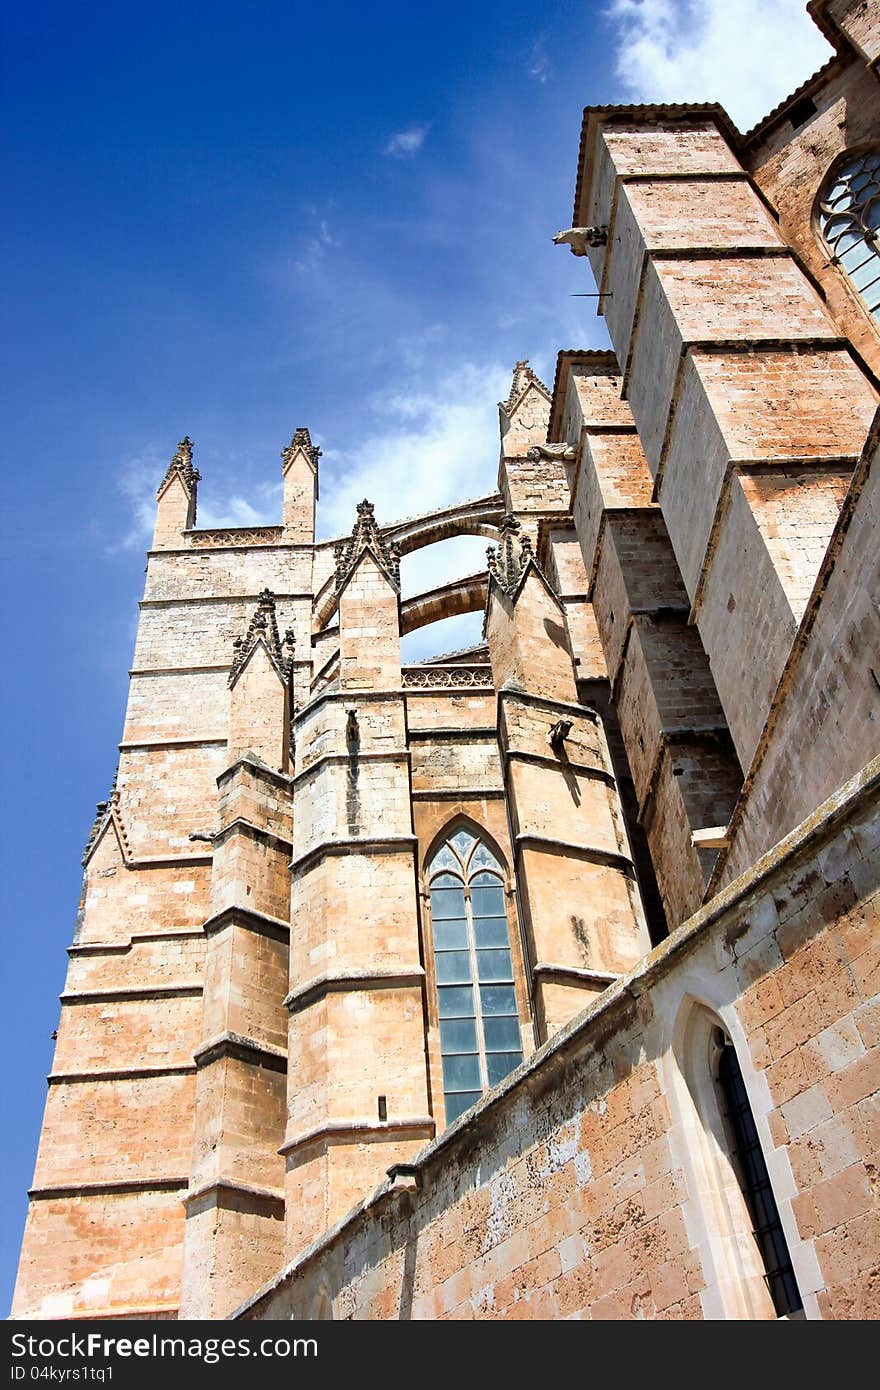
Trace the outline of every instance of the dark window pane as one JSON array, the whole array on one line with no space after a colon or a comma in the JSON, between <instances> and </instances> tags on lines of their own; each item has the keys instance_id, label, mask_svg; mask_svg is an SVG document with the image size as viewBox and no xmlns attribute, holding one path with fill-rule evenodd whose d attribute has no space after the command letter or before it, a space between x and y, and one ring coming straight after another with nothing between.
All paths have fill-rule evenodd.
<instances>
[{"instance_id":1,"label":"dark window pane","mask_svg":"<svg viewBox=\"0 0 880 1390\"><path fill-rule=\"evenodd\" d=\"M441 1049L443 1056L459 1053L477 1052L478 1048L476 1034L476 1025L474 1019L443 1020L440 1025Z\"/></svg>"},{"instance_id":2,"label":"dark window pane","mask_svg":"<svg viewBox=\"0 0 880 1390\"><path fill-rule=\"evenodd\" d=\"M521 1048L519 1021L517 1017L487 1017L484 1021L484 1032L487 1051L494 1052L514 1051Z\"/></svg>"},{"instance_id":3,"label":"dark window pane","mask_svg":"<svg viewBox=\"0 0 880 1390\"><path fill-rule=\"evenodd\" d=\"M452 952L437 952L435 957L438 984L456 984L469 983L471 979L470 958L467 952L450 951Z\"/></svg>"},{"instance_id":4,"label":"dark window pane","mask_svg":"<svg viewBox=\"0 0 880 1390\"><path fill-rule=\"evenodd\" d=\"M446 950L467 949L467 929L465 919L435 919L433 923L433 931L436 950Z\"/></svg>"},{"instance_id":5,"label":"dark window pane","mask_svg":"<svg viewBox=\"0 0 880 1390\"><path fill-rule=\"evenodd\" d=\"M489 1015L516 1015L516 1004L513 986L489 986L483 985L480 989L481 1004L483 1013Z\"/></svg>"},{"instance_id":6,"label":"dark window pane","mask_svg":"<svg viewBox=\"0 0 880 1390\"><path fill-rule=\"evenodd\" d=\"M505 1053L493 1053L487 1055L487 1064L489 1085L493 1086L499 1082L520 1064L523 1058L520 1051Z\"/></svg>"},{"instance_id":7,"label":"dark window pane","mask_svg":"<svg viewBox=\"0 0 880 1390\"><path fill-rule=\"evenodd\" d=\"M437 919L464 918L465 914L463 889L459 887L454 888L431 888L431 904L432 918Z\"/></svg>"},{"instance_id":8,"label":"dark window pane","mask_svg":"<svg viewBox=\"0 0 880 1390\"><path fill-rule=\"evenodd\" d=\"M505 948L500 950L480 950L477 954L477 963L478 977L480 981L512 981L512 969L509 949Z\"/></svg>"},{"instance_id":9,"label":"dark window pane","mask_svg":"<svg viewBox=\"0 0 880 1390\"><path fill-rule=\"evenodd\" d=\"M718 1076L724 1097L727 1116L734 1136L734 1164L752 1221L754 1235L764 1262L766 1281L778 1315L782 1316L800 1309L802 1305L758 1135L735 1050L729 1043L721 1052Z\"/></svg>"},{"instance_id":10,"label":"dark window pane","mask_svg":"<svg viewBox=\"0 0 880 1390\"><path fill-rule=\"evenodd\" d=\"M444 1091L450 1091L479 1090L481 1083L479 1060L477 1054L455 1054L443 1057Z\"/></svg>"},{"instance_id":11,"label":"dark window pane","mask_svg":"<svg viewBox=\"0 0 880 1390\"><path fill-rule=\"evenodd\" d=\"M488 947L502 947L507 949L509 945L508 925L506 918L485 917L475 919L474 926L476 944L478 949Z\"/></svg>"},{"instance_id":12,"label":"dark window pane","mask_svg":"<svg viewBox=\"0 0 880 1390\"><path fill-rule=\"evenodd\" d=\"M473 1017L475 1012L472 986L440 986L438 990L439 1018Z\"/></svg>"},{"instance_id":13,"label":"dark window pane","mask_svg":"<svg viewBox=\"0 0 880 1390\"><path fill-rule=\"evenodd\" d=\"M472 910L475 917L505 917L504 894L500 885L496 887L479 887L472 884Z\"/></svg>"},{"instance_id":14,"label":"dark window pane","mask_svg":"<svg viewBox=\"0 0 880 1390\"><path fill-rule=\"evenodd\" d=\"M472 1106L480 1097L480 1091L445 1094L446 1121L450 1124L461 1114Z\"/></svg>"}]
</instances>

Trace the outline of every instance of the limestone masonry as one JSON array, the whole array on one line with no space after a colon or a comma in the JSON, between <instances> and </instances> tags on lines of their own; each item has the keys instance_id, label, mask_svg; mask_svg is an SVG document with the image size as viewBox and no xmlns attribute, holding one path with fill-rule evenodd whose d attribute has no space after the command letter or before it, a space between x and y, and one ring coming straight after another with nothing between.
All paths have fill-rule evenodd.
<instances>
[{"instance_id":1,"label":"limestone masonry","mask_svg":"<svg viewBox=\"0 0 880 1390\"><path fill-rule=\"evenodd\" d=\"M91 832L14 1303L15 1318L875 1318L880 1316L880 266L880 7L875 0L812 0L809 10L836 50L829 62L747 136L715 105L586 108L572 222L555 253L588 257L614 351L560 351L552 390L520 361L501 409L498 492L401 522L359 504L349 537L315 542L320 451L301 427L283 451L284 511L278 526L199 531L192 441L182 440L161 482L116 779ZM487 571L401 601L399 556L462 533L490 539ZM402 666L400 636L445 616L485 609L482 644Z\"/></svg>"}]
</instances>

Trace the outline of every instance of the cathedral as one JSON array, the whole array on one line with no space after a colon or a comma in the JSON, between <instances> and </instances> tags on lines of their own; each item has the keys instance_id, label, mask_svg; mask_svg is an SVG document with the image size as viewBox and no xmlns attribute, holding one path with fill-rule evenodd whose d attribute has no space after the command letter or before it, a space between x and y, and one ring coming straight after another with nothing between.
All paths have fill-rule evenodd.
<instances>
[{"instance_id":1,"label":"cathedral","mask_svg":"<svg viewBox=\"0 0 880 1390\"><path fill-rule=\"evenodd\" d=\"M613 350L560 350L552 383L519 361L501 406L497 492L401 520L359 503L348 535L315 540L320 451L302 426L282 451L283 513L277 525L199 530L197 453L184 437L160 480L116 780L91 829L13 1309L15 1319L868 1319L880 1317L880 257L880 8L874 0L811 0L809 12L835 49L828 63L746 134L717 105L591 106L584 113L571 224L554 239L590 268ZM462 534L487 538L486 570L403 600L400 556ZM400 637L443 617L482 611L482 640L473 647L402 665Z\"/></svg>"}]
</instances>

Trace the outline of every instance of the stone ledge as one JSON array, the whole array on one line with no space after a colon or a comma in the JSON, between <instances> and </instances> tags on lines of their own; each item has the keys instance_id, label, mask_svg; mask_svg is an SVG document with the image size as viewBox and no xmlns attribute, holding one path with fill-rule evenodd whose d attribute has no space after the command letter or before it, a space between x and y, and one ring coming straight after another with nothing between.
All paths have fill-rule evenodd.
<instances>
[{"instance_id":1,"label":"stone ledge","mask_svg":"<svg viewBox=\"0 0 880 1390\"><path fill-rule=\"evenodd\" d=\"M86 1071L75 1073L51 1073L46 1077L49 1085L126 1080L147 1079L158 1077L193 1074L197 1068L193 1063L182 1063L178 1065L147 1067L120 1068L97 1071Z\"/></svg>"},{"instance_id":2,"label":"stone ledge","mask_svg":"<svg viewBox=\"0 0 880 1390\"><path fill-rule=\"evenodd\" d=\"M144 1000L155 998L184 997L200 997L204 990L200 981L163 986L159 985L139 987L99 989L87 991L65 991L58 996L62 1004L74 1004Z\"/></svg>"},{"instance_id":3,"label":"stone ledge","mask_svg":"<svg viewBox=\"0 0 880 1390\"><path fill-rule=\"evenodd\" d=\"M380 838L356 838L331 840L317 846L290 862L289 867L292 872L303 872L324 857L353 854L372 854L414 852L418 847L418 841L415 835Z\"/></svg>"},{"instance_id":4,"label":"stone ledge","mask_svg":"<svg viewBox=\"0 0 880 1390\"><path fill-rule=\"evenodd\" d=\"M245 1183L235 1179L220 1177L188 1191L182 1200L189 1216L189 1208L198 1203L207 1206L228 1207L239 1206L243 1203L251 1203L255 1214L259 1214L259 1209L263 1208L263 1214L284 1218L285 1200L283 1191ZM206 1202L205 1198L214 1198Z\"/></svg>"},{"instance_id":5,"label":"stone ledge","mask_svg":"<svg viewBox=\"0 0 880 1390\"><path fill-rule=\"evenodd\" d=\"M495 726L445 727L440 726L427 729L409 729L408 734L410 743L432 741L484 741L488 739L494 740L496 736ZM487 689L486 693L492 695L493 691Z\"/></svg>"},{"instance_id":6,"label":"stone ledge","mask_svg":"<svg viewBox=\"0 0 880 1390\"><path fill-rule=\"evenodd\" d=\"M281 1073L287 1073L287 1054L285 1050L231 1031L227 1031L201 1044L193 1053L195 1065L193 1069L200 1070L223 1058L229 1058Z\"/></svg>"},{"instance_id":7,"label":"stone ledge","mask_svg":"<svg viewBox=\"0 0 880 1390\"><path fill-rule=\"evenodd\" d=\"M384 703L400 701L406 692L400 687L389 690L377 691L336 690L320 692L300 708L294 715L293 722L295 726L299 725L324 703L340 702L361 704L370 703Z\"/></svg>"},{"instance_id":8,"label":"stone ledge","mask_svg":"<svg viewBox=\"0 0 880 1390\"><path fill-rule=\"evenodd\" d=\"M141 599L138 605L140 609L151 609L175 607L200 606L209 604L242 605L253 605L259 601L259 593L244 594L209 594L197 596L185 596L157 599ZM305 591L295 591L286 593L275 593L276 600L312 600L312 593ZM163 551L158 553L165 555L173 552ZM272 545L267 547L273 551L277 548Z\"/></svg>"},{"instance_id":9,"label":"stone ledge","mask_svg":"<svg viewBox=\"0 0 880 1390\"><path fill-rule=\"evenodd\" d=\"M514 748L506 751L507 762L514 761L551 767L556 770L584 775L589 780L603 781L607 785L613 787L617 786L614 774L607 769L588 764L577 762L567 757L540 754Z\"/></svg>"},{"instance_id":10,"label":"stone ledge","mask_svg":"<svg viewBox=\"0 0 880 1390\"><path fill-rule=\"evenodd\" d=\"M278 787L289 789L292 783L293 779L290 775L271 767L250 751L246 751L219 774L216 780L219 788L231 779L242 766L248 767L252 774Z\"/></svg>"},{"instance_id":11,"label":"stone ledge","mask_svg":"<svg viewBox=\"0 0 880 1390\"><path fill-rule=\"evenodd\" d=\"M382 761L403 763L409 760L410 755L407 749L390 750L362 751L359 746L355 752L334 752L322 754L306 765L291 779L295 786L307 778L316 770L329 763L349 764L355 761L359 764Z\"/></svg>"},{"instance_id":12,"label":"stone ledge","mask_svg":"<svg viewBox=\"0 0 880 1390\"><path fill-rule=\"evenodd\" d=\"M503 798L505 794L502 787L490 788L466 788L462 789L450 788L432 788L413 788L411 792L411 799L420 801L439 800L452 800L471 801L487 799L498 799Z\"/></svg>"},{"instance_id":13,"label":"stone ledge","mask_svg":"<svg viewBox=\"0 0 880 1390\"><path fill-rule=\"evenodd\" d=\"M583 845L549 836L540 835L524 832L515 836L515 843L517 848L544 850L551 852L559 852L579 859L616 869L627 877L635 879L635 870L632 860L620 851L613 851L591 846Z\"/></svg>"},{"instance_id":14,"label":"stone ledge","mask_svg":"<svg viewBox=\"0 0 880 1390\"><path fill-rule=\"evenodd\" d=\"M282 920L248 907L237 905L230 905L221 909L206 920L199 935L209 936L217 933L229 926L235 926L286 944L289 940L290 924Z\"/></svg>"},{"instance_id":15,"label":"stone ledge","mask_svg":"<svg viewBox=\"0 0 880 1390\"><path fill-rule=\"evenodd\" d=\"M132 933L126 942L90 942L70 945L67 949L67 953L72 956L83 956L128 953L134 945L141 943L193 939L200 939L203 934L202 929L182 929L177 931Z\"/></svg>"},{"instance_id":16,"label":"stone ledge","mask_svg":"<svg viewBox=\"0 0 880 1390\"><path fill-rule=\"evenodd\" d=\"M31 1200L47 1200L79 1197L94 1195L122 1195L153 1191L173 1191L187 1189L189 1182L189 1175L185 1175L74 1184L63 1184L42 1187L35 1186L28 1190L28 1195Z\"/></svg>"},{"instance_id":17,"label":"stone ledge","mask_svg":"<svg viewBox=\"0 0 880 1390\"><path fill-rule=\"evenodd\" d=\"M212 840L215 851L236 834L259 842L290 854L294 845L291 839L282 837L273 831L258 826L243 817L236 817L213 835Z\"/></svg>"},{"instance_id":18,"label":"stone ledge","mask_svg":"<svg viewBox=\"0 0 880 1390\"><path fill-rule=\"evenodd\" d=\"M425 969L421 965L402 971L358 970L322 974L292 989L282 1001L291 1012L298 1012L323 998L329 993L421 986L425 976Z\"/></svg>"},{"instance_id":19,"label":"stone ledge","mask_svg":"<svg viewBox=\"0 0 880 1390\"><path fill-rule=\"evenodd\" d=\"M318 1143L338 1143L353 1139L362 1142L381 1142L423 1131L431 1138L437 1129L433 1117L425 1116L391 1120L385 1122L357 1119L329 1122L286 1141L277 1152L286 1157L304 1147Z\"/></svg>"},{"instance_id":20,"label":"stone ledge","mask_svg":"<svg viewBox=\"0 0 880 1390\"><path fill-rule=\"evenodd\" d=\"M616 982L621 974L594 970L549 962L538 962L532 968L531 973L534 978L548 978L579 985L597 985L604 988Z\"/></svg>"},{"instance_id":21,"label":"stone ledge","mask_svg":"<svg viewBox=\"0 0 880 1390\"><path fill-rule=\"evenodd\" d=\"M575 702L564 702L539 696L525 690L519 690L509 687L502 686L497 692L499 706L504 702L509 701L554 713L574 714L596 724L600 722L598 713Z\"/></svg>"},{"instance_id":22,"label":"stone ledge","mask_svg":"<svg viewBox=\"0 0 880 1390\"><path fill-rule=\"evenodd\" d=\"M225 747L228 742L224 734L219 736L122 741L117 745L119 751L124 752L156 749L160 750L180 748L199 747Z\"/></svg>"}]
</instances>

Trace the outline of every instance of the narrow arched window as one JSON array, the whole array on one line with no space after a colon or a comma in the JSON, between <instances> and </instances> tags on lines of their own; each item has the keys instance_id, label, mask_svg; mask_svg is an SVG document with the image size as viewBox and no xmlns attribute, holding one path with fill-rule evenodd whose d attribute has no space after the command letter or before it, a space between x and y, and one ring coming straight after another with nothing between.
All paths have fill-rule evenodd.
<instances>
[{"instance_id":1,"label":"narrow arched window","mask_svg":"<svg viewBox=\"0 0 880 1390\"><path fill-rule=\"evenodd\" d=\"M428 866L446 1118L448 1124L474 1103L484 1091L497 1083L522 1061L522 1046L514 983L502 868L488 846L468 830L461 827L445 841Z\"/></svg>"},{"instance_id":2,"label":"narrow arched window","mask_svg":"<svg viewBox=\"0 0 880 1390\"><path fill-rule=\"evenodd\" d=\"M768 1171L735 1049L722 1031L718 1030L717 1080L723 1099L723 1113L730 1132L731 1156L751 1220L752 1231L763 1261L766 1284L778 1316L783 1317L801 1311L802 1303Z\"/></svg>"},{"instance_id":3,"label":"narrow arched window","mask_svg":"<svg viewBox=\"0 0 880 1390\"><path fill-rule=\"evenodd\" d=\"M820 193L818 217L819 227L835 263L839 264L871 314L880 319L880 256L877 245L877 233L880 226L880 147L845 156L834 165Z\"/></svg>"}]
</instances>

